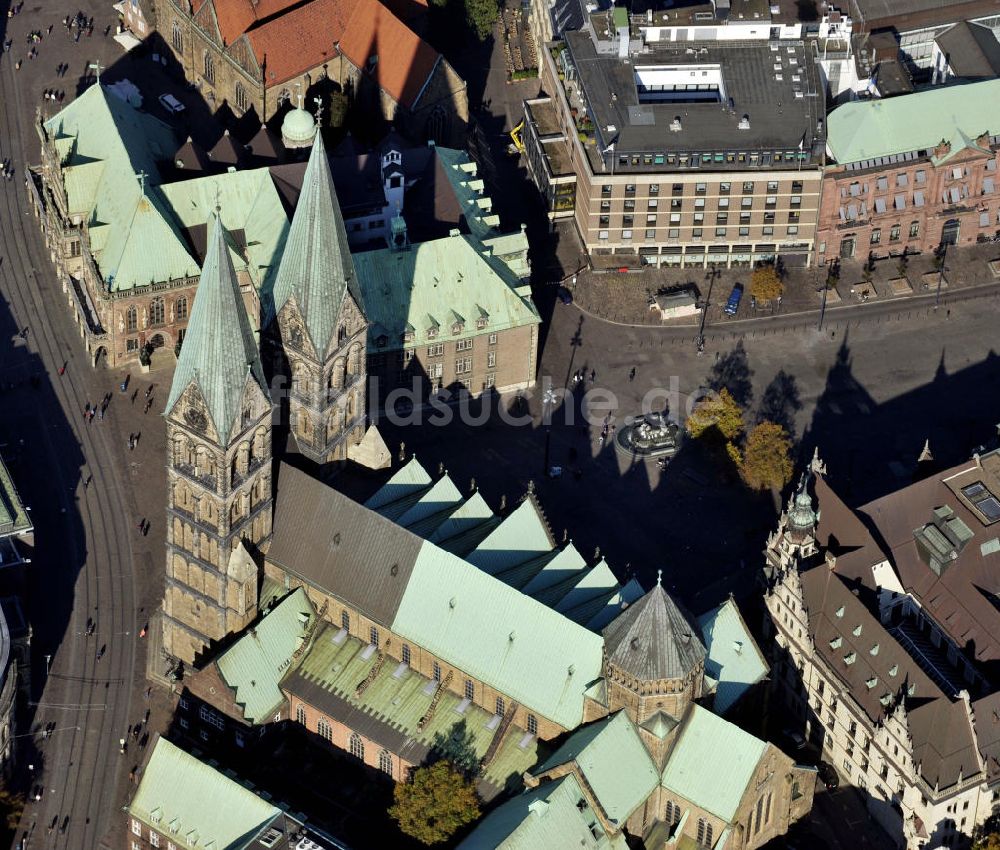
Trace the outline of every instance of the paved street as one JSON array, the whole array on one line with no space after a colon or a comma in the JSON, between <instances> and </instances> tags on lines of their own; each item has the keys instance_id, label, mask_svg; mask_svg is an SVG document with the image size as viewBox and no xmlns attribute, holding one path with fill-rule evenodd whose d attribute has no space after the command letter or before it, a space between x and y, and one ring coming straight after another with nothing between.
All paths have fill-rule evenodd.
<instances>
[{"instance_id":1,"label":"paved street","mask_svg":"<svg viewBox=\"0 0 1000 850\"><path fill-rule=\"evenodd\" d=\"M91 370L27 204L23 180L24 164L36 162L38 143L32 122L43 88L63 88L71 100L91 61L107 66L120 56L122 50L102 33L116 17L109 3L85 2L79 6L25 7L21 14L9 19L3 3L0 24L13 45L0 61L0 95L4 130L0 154L13 160L14 180L0 182L0 293L0 383L4 384L2 436L18 485L33 512L37 540L29 575L29 610L32 623L36 712L30 729L24 727L22 770L29 771L42 790L43 800L27 804L19 836L28 835L27 847L93 849L104 845L110 827L122 829L117 813L124 799L128 772L140 757L135 740L124 757L119 752L119 738L151 708L151 726L162 722L166 699L157 692L149 703L144 702L144 643L136 636L157 601L162 545L162 448L148 438L134 457L124 457L127 433L141 428L141 412L127 405L127 398L115 392L117 376ZM94 19L94 36L73 43L59 21L79 8ZM157 496L148 508L143 502L153 495L140 487L138 505L128 482L143 477L147 452L157 460L149 471ZM86 423L82 415L86 403L97 404L107 391L115 394L105 420ZM37 45L38 57L27 60L26 33L37 29L45 33L50 23L54 30ZM152 509L153 531L145 539L136 531L137 516ZM70 63L65 78L55 74L58 62ZM89 617L97 622L94 637L85 636ZM24 326L29 329L26 343L15 336ZM47 738L40 732L51 723L55 729ZM146 581L136 584L137 568Z\"/></svg>"}]
</instances>

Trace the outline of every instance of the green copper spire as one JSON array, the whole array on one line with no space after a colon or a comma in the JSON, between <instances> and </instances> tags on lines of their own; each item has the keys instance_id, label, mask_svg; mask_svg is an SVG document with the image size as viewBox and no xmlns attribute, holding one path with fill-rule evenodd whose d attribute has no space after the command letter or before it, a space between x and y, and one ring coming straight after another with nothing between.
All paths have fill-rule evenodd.
<instances>
[{"instance_id":1,"label":"green copper spire","mask_svg":"<svg viewBox=\"0 0 1000 850\"><path fill-rule=\"evenodd\" d=\"M273 296L273 317L277 315L290 298L294 297L314 347L321 358L329 350L331 341L336 336L341 308L349 288L354 289L355 272L339 203L336 194L321 132L317 131L274 285Z\"/></svg>"},{"instance_id":2,"label":"green copper spire","mask_svg":"<svg viewBox=\"0 0 1000 850\"><path fill-rule=\"evenodd\" d=\"M205 258L188 326L174 375L166 408L169 414L182 394L193 381L202 394L221 444L227 442L240 418L240 409L248 378L256 381L265 397L269 397L259 356L258 344L252 329L229 252L219 211L208 225L210 232Z\"/></svg>"}]
</instances>

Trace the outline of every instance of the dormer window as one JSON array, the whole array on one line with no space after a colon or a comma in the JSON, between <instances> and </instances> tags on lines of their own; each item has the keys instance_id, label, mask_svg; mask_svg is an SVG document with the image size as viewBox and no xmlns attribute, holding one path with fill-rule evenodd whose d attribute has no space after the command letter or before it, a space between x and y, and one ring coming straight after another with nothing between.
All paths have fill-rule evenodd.
<instances>
[{"instance_id":1,"label":"dormer window","mask_svg":"<svg viewBox=\"0 0 1000 850\"><path fill-rule=\"evenodd\" d=\"M437 338L439 332L439 328L437 326L433 326L427 329L427 335L428 339L433 339Z\"/></svg>"},{"instance_id":2,"label":"dormer window","mask_svg":"<svg viewBox=\"0 0 1000 850\"><path fill-rule=\"evenodd\" d=\"M464 329L464 324L459 322L454 322L451 327L451 331L452 335L457 335L462 333Z\"/></svg>"},{"instance_id":3,"label":"dormer window","mask_svg":"<svg viewBox=\"0 0 1000 850\"><path fill-rule=\"evenodd\" d=\"M415 333L412 329L408 329L403 333L401 338L403 343L412 343L415 338Z\"/></svg>"},{"instance_id":4,"label":"dormer window","mask_svg":"<svg viewBox=\"0 0 1000 850\"><path fill-rule=\"evenodd\" d=\"M479 317L477 320L477 329L481 330L487 327L488 322L488 318L484 317Z\"/></svg>"},{"instance_id":5,"label":"dormer window","mask_svg":"<svg viewBox=\"0 0 1000 850\"><path fill-rule=\"evenodd\" d=\"M384 333L376 338L376 346L379 348L385 348L388 342L388 338Z\"/></svg>"}]
</instances>

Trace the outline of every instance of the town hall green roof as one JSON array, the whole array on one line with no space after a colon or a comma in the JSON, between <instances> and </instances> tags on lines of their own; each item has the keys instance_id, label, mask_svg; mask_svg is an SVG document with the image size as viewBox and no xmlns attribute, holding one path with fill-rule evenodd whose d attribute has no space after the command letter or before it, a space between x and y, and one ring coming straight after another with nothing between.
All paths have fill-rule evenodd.
<instances>
[{"instance_id":1,"label":"town hall green roof","mask_svg":"<svg viewBox=\"0 0 1000 850\"><path fill-rule=\"evenodd\" d=\"M281 814L280 810L209 765L202 762L163 738L159 738L143 771L135 796L126 808L129 815L173 839L176 844L197 850L226 850L245 847L253 836L261 832Z\"/></svg>"},{"instance_id":2,"label":"town hall green roof","mask_svg":"<svg viewBox=\"0 0 1000 850\"><path fill-rule=\"evenodd\" d=\"M258 344L252 329L233 266L220 213L209 224L210 233L204 263L185 338L176 366L166 406L167 414L171 411L185 390L194 382L204 399L220 442L226 444L240 418L241 406L249 380L255 380L266 399L269 395L259 356Z\"/></svg>"},{"instance_id":3,"label":"town hall green roof","mask_svg":"<svg viewBox=\"0 0 1000 850\"><path fill-rule=\"evenodd\" d=\"M22 501L7 467L1 458L0 460L0 537L27 532L32 529L32 521Z\"/></svg>"},{"instance_id":4,"label":"town hall green roof","mask_svg":"<svg viewBox=\"0 0 1000 850\"><path fill-rule=\"evenodd\" d=\"M376 351L379 336L386 335L389 348L402 346L402 336L412 329L413 345L426 345L429 339L441 341L539 323L540 319L530 297L517 294L518 279L508 266L468 234L455 234L412 246L406 250L384 249L360 253L354 257L359 287L369 325L369 351ZM465 321L462 330L452 331L457 317ZM487 320L481 329L476 323L481 317Z\"/></svg>"},{"instance_id":5,"label":"town hall green roof","mask_svg":"<svg viewBox=\"0 0 1000 850\"><path fill-rule=\"evenodd\" d=\"M273 287L273 307L268 308L269 318L276 316L288 301L294 298L314 347L321 357L330 349L330 343L336 337L342 305L349 291L353 296L355 272L344 223L321 133L317 131Z\"/></svg>"},{"instance_id":6,"label":"town hall green roof","mask_svg":"<svg viewBox=\"0 0 1000 850\"><path fill-rule=\"evenodd\" d=\"M983 133L1000 134L1000 78L965 84L942 86L896 97L854 101L835 108L828 116L827 143L830 154L839 163L845 164L926 149L932 150L943 140L951 143L951 152L942 161L967 146Z\"/></svg>"}]
</instances>

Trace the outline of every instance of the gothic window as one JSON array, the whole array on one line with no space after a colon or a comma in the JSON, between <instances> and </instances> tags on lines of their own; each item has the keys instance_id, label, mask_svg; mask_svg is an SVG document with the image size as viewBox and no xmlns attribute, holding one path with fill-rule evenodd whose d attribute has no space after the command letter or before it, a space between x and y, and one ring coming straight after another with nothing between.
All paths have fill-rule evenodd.
<instances>
[{"instance_id":1,"label":"gothic window","mask_svg":"<svg viewBox=\"0 0 1000 850\"><path fill-rule=\"evenodd\" d=\"M411 650L409 644L403 644L401 652L401 659L403 663L409 665L411 661Z\"/></svg>"},{"instance_id":2,"label":"gothic window","mask_svg":"<svg viewBox=\"0 0 1000 850\"><path fill-rule=\"evenodd\" d=\"M349 745L350 753L360 760L364 761L364 743L359 734L355 732L350 735Z\"/></svg>"},{"instance_id":3,"label":"gothic window","mask_svg":"<svg viewBox=\"0 0 1000 850\"><path fill-rule=\"evenodd\" d=\"M277 98L277 105L279 108L291 100L291 92L287 89L283 89L279 94Z\"/></svg>"},{"instance_id":4,"label":"gothic window","mask_svg":"<svg viewBox=\"0 0 1000 850\"><path fill-rule=\"evenodd\" d=\"M341 325L338 330L338 345L341 345L346 340L348 335L347 330L345 326Z\"/></svg>"},{"instance_id":5,"label":"gothic window","mask_svg":"<svg viewBox=\"0 0 1000 850\"><path fill-rule=\"evenodd\" d=\"M209 50L204 51L204 77L210 84L214 84L215 80L214 71L214 58Z\"/></svg>"},{"instance_id":6,"label":"gothic window","mask_svg":"<svg viewBox=\"0 0 1000 850\"><path fill-rule=\"evenodd\" d=\"M317 732L321 737L327 741L332 741L332 728L328 720L324 718L318 721L317 728Z\"/></svg>"},{"instance_id":7,"label":"gothic window","mask_svg":"<svg viewBox=\"0 0 1000 850\"><path fill-rule=\"evenodd\" d=\"M179 21L174 21L172 25L171 40L172 46L176 52L181 53L183 52L183 36L181 27Z\"/></svg>"},{"instance_id":8,"label":"gothic window","mask_svg":"<svg viewBox=\"0 0 1000 850\"><path fill-rule=\"evenodd\" d=\"M393 766L392 755L388 751L383 749L379 755L379 769L383 772L391 777L393 774Z\"/></svg>"},{"instance_id":9,"label":"gothic window","mask_svg":"<svg viewBox=\"0 0 1000 850\"><path fill-rule=\"evenodd\" d=\"M296 710L296 721L300 724L304 726L306 723L306 713L304 705L299 705Z\"/></svg>"},{"instance_id":10,"label":"gothic window","mask_svg":"<svg viewBox=\"0 0 1000 850\"><path fill-rule=\"evenodd\" d=\"M527 732L532 735L537 736L538 732L537 722L537 718L534 714L529 714L527 718Z\"/></svg>"},{"instance_id":11,"label":"gothic window","mask_svg":"<svg viewBox=\"0 0 1000 850\"><path fill-rule=\"evenodd\" d=\"M246 89L240 82L237 82L235 88L235 103L238 110L244 113L248 108L249 104L249 100Z\"/></svg>"},{"instance_id":12,"label":"gothic window","mask_svg":"<svg viewBox=\"0 0 1000 850\"><path fill-rule=\"evenodd\" d=\"M134 332L137 330L138 320L137 310L135 306L130 306L126 312L126 332Z\"/></svg>"},{"instance_id":13,"label":"gothic window","mask_svg":"<svg viewBox=\"0 0 1000 850\"><path fill-rule=\"evenodd\" d=\"M505 703L504 698L499 696L496 698L495 709L495 716L503 716L505 712Z\"/></svg>"},{"instance_id":14,"label":"gothic window","mask_svg":"<svg viewBox=\"0 0 1000 850\"><path fill-rule=\"evenodd\" d=\"M305 411L299 411L297 422L298 426L298 431L300 435L307 437L311 434L312 427L310 418Z\"/></svg>"},{"instance_id":15,"label":"gothic window","mask_svg":"<svg viewBox=\"0 0 1000 850\"><path fill-rule=\"evenodd\" d=\"M165 305L163 297L155 297L150 304L150 325L160 325L165 323Z\"/></svg>"},{"instance_id":16,"label":"gothic window","mask_svg":"<svg viewBox=\"0 0 1000 850\"><path fill-rule=\"evenodd\" d=\"M175 308L176 318L179 320L187 319L188 315L188 300L186 296L179 296L175 303Z\"/></svg>"},{"instance_id":17,"label":"gothic window","mask_svg":"<svg viewBox=\"0 0 1000 850\"><path fill-rule=\"evenodd\" d=\"M343 610L341 616L341 626L346 632L350 632L350 616L348 611Z\"/></svg>"},{"instance_id":18,"label":"gothic window","mask_svg":"<svg viewBox=\"0 0 1000 850\"><path fill-rule=\"evenodd\" d=\"M697 824L697 841L700 846L705 847L711 847L713 836L713 825L704 818L699 818Z\"/></svg>"},{"instance_id":19,"label":"gothic window","mask_svg":"<svg viewBox=\"0 0 1000 850\"><path fill-rule=\"evenodd\" d=\"M665 822L671 826L679 822L681 815L680 806L673 801L668 801L666 805L665 816Z\"/></svg>"},{"instance_id":20,"label":"gothic window","mask_svg":"<svg viewBox=\"0 0 1000 850\"><path fill-rule=\"evenodd\" d=\"M470 701L474 701L474 682L470 679L466 679L464 685L464 697Z\"/></svg>"}]
</instances>

